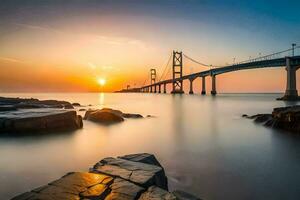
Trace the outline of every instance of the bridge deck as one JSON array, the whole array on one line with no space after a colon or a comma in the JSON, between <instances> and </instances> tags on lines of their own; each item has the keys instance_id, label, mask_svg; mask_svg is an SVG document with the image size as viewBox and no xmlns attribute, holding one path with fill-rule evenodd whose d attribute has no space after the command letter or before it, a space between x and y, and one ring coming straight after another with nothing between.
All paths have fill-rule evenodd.
<instances>
[{"instance_id":1,"label":"bridge deck","mask_svg":"<svg viewBox=\"0 0 300 200\"><path fill-rule=\"evenodd\" d=\"M176 81L190 79L192 80L199 77L204 77L212 75L217 75L230 72L242 70L252 69L261 68L278 67L282 67L286 66L286 57L281 57L283 58L279 58L267 60L262 60L250 62L231 65L223 67L216 68L204 71L191 74L180 77L182 78L170 79L157 82L154 84L141 87L141 89L146 88L152 86L171 83L174 81ZM295 57L291 57L291 65L300 65L300 56L293 56Z\"/></svg>"}]
</instances>

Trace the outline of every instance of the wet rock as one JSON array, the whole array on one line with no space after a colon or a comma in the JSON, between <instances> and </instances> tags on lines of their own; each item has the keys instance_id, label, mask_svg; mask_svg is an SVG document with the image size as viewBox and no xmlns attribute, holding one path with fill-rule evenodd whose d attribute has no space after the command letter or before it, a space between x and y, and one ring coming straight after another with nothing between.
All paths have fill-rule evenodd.
<instances>
[{"instance_id":1,"label":"wet rock","mask_svg":"<svg viewBox=\"0 0 300 200\"><path fill-rule=\"evenodd\" d=\"M270 114L259 114L257 115L256 115L252 118L254 118L254 122L259 123L267 122L268 120L272 119L272 115Z\"/></svg>"},{"instance_id":2,"label":"wet rock","mask_svg":"<svg viewBox=\"0 0 300 200\"><path fill-rule=\"evenodd\" d=\"M14 106L12 105L0 105L0 112L3 111L14 111L18 109Z\"/></svg>"},{"instance_id":3,"label":"wet rock","mask_svg":"<svg viewBox=\"0 0 300 200\"><path fill-rule=\"evenodd\" d=\"M143 118L143 116L139 114L123 113L122 116L125 118Z\"/></svg>"},{"instance_id":4,"label":"wet rock","mask_svg":"<svg viewBox=\"0 0 300 200\"><path fill-rule=\"evenodd\" d=\"M161 179L167 178L162 174L158 174L163 170L161 166L153 155L145 153L141 154L136 154L121 156L127 159L113 158L106 158L102 160L93 167L90 172L73 172L67 174L61 178L46 185L24 193L13 198L13 200L80 200L84 199L115 200L184 200L188 199L193 200L200 199L192 195L182 191L176 191L172 193L161 187ZM151 163L155 164L147 164L143 162Z\"/></svg>"},{"instance_id":5,"label":"wet rock","mask_svg":"<svg viewBox=\"0 0 300 200\"><path fill-rule=\"evenodd\" d=\"M64 176L60 179L50 183L47 185L40 187L29 192L25 193L13 198L12 200L38 200L36 199L45 200L51 199L56 200L65 200L70 199L75 200L83 198L98 198L105 197L110 192L109 188L109 184L113 183L113 178L102 174L96 174L84 172L78 172L74 173L70 173Z\"/></svg>"},{"instance_id":6,"label":"wet rock","mask_svg":"<svg viewBox=\"0 0 300 200\"><path fill-rule=\"evenodd\" d=\"M12 132L16 133L23 132L23 133L30 132L50 132L56 130L72 130L82 128L83 125L81 116L77 115L76 111L68 111L48 109L37 109L35 110L26 110L20 111L0 112L0 132Z\"/></svg>"},{"instance_id":7,"label":"wet rock","mask_svg":"<svg viewBox=\"0 0 300 200\"><path fill-rule=\"evenodd\" d=\"M178 190L172 192L176 197L177 200L201 200L201 199L191 194L184 191Z\"/></svg>"},{"instance_id":8,"label":"wet rock","mask_svg":"<svg viewBox=\"0 0 300 200\"><path fill-rule=\"evenodd\" d=\"M65 106L64 104L64 109L74 109L74 106L70 104L66 104Z\"/></svg>"},{"instance_id":9,"label":"wet rock","mask_svg":"<svg viewBox=\"0 0 300 200\"><path fill-rule=\"evenodd\" d=\"M0 105L12 105L16 106L16 108L24 109L39 108L57 108L70 107L71 103L66 101L50 100L42 100L31 98L14 98L0 97Z\"/></svg>"},{"instance_id":10,"label":"wet rock","mask_svg":"<svg viewBox=\"0 0 300 200\"><path fill-rule=\"evenodd\" d=\"M103 109L101 110L90 110L86 111L84 118L86 120L88 120L104 124L111 124L118 123L124 121L123 117L120 116L117 112L118 111L112 110Z\"/></svg>"},{"instance_id":11,"label":"wet rock","mask_svg":"<svg viewBox=\"0 0 300 200\"><path fill-rule=\"evenodd\" d=\"M82 105L79 103L72 103L72 105L78 107Z\"/></svg>"},{"instance_id":12,"label":"wet rock","mask_svg":"<svg viewBox=\"0 0 300 200\"><path fill-rule=\"evenodd\" d=\"M173 194L167 191L155 186L150 186L147 191L143 193L139 199L140 200L177 200L176 196Z\"/></svg>"},{"instance_id":13,"label":"wet rock","mask_svg":"<svg viewBox=\"0 0 300 200\"><path fill-rule=\"evenodd\" d=\"M90 110L86 111L84 118L86 120L88 120L106 124L111 124L120 122L124 121L124 118L143 118L143 116L139 114L125 113L121 112L120 110L116 110L108 108L102 108L104 109Z\"/></svg>"},{"instance_id":14,"label":"wet rock","mask_svg":"<svg viewBox=\"0 0 300 200\"><path fill-rule=\"evenodd\" d=\"M138 162L154 165L161 167L162 167L158 161L153 154L143 153L139 153L141 154L133 154L117 157L119 158L132 161L137 162Z\"/></svg>"},{"instance_id":15,"label":"wet rock","mask_svg":"<svg viewBox=\"0 0 300 200\"><path fill-rule=\"evenodd\" d=\"M265 126L281 129L296 133L300 133L300 106L296 105L298 106L294 106L284 107L274 108L272 114L260 114L252 116L250 117L254 119L255 122L264 123Z\"/></svg>"},{"instance_id":16,"label":"wet rock","mask_svg":"<svg viewBox=\"0 0 300 200\"><path fill-rule=\"evenodd\" d=\"M135 200L145 189L133 183L120 178L115 178L114 182L110 186L111 191L109 195L108 195L106 199L113 200Z\"/></svg>"},{"instance_id":17,"label":"wet rock","mask_svg":"<svg viewBox=\"0 0 300 200\"><path fill-rule=\"evenodd\" d=\"M152 185L155 185L164 189L168 189L167 180L163 168L155 165L148 164L117 158L105 158L96 164L91 170L93 172L97 172L111 175L112 176L116 176L145 187L148 187Z\"/></svg>"}]
</instances>

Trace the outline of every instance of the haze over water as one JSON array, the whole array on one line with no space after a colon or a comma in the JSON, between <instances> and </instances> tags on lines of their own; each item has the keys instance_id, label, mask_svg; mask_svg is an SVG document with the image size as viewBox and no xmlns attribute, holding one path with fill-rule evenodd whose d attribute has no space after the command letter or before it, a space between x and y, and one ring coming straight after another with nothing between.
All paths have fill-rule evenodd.
<instances>
[{"instance_id":1,"label":"haze over water","mask_svg":"<svg viewBox=\"0 0 300 200\"><path fill-rule=\"evenodd\" d=\"M92 104L95 108L109 107L127 112L154 115L154 118L134 119L129 119L122 123L108 127L84 120L84 129L64 134L39 135L19 137L0 136L0 191L1 199L7 199L58 178L70 171L85 171L99 160L105 157L122 155L132 153L147 152L155 154L164 167L168 176L170 189L182 189L195 194L204 199L297 199L299 195L300 165L300 137L267 128L241 117L242 114L270 113L274 107L287 106L285 102L274 100L280 94L221 94L216 97L195 95L131 94L89 93L64 93L40 94L34 93L20 94L8 93L0 96L23 97L32 97L42 99L54 99L80 103L84 105ZM85 112L79 112L82 116Z\"/></svg>"}]
</instances>

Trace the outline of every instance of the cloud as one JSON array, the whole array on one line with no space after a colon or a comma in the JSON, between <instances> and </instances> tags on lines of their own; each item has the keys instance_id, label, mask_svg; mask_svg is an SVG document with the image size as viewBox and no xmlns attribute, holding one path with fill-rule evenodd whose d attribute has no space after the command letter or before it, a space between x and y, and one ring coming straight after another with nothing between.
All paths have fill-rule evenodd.
<instances>
[{"instance_id":1,"label":"cloud","mask_svg":"<svg viewBox=\"0 0 300 200\"><path fill-rule=\"evenodd\" d=\"M14 23L14 25L29 29L44 31L48 32L50 31L55 33L60 34L78 37L79 36L87 36L85 35L91 36L96 38L94 39L99 41L99 40L108 44L115 45L130 45L137 46L141 48L146 48L147 45L142 41L137 39L119 36L108 36L93 34L85 34L87 33L77 34L71 33L54 28L37 25L28 24L24 23Z\"/></svg>"},{"instance_id":2,"label":"cloud","mask_svg":"<svg viewBox=\"0 0 300 200\"><path fill-rule=\"evenodd\" d=\"M1 57L0 56L0 61L8 62L19 63L23 63L21 64L27 63L25 61L16 59L15 58Z\"/></svg>"},{"instance_id":3,"label":"cloud","mask_svg":"<svg viewBox=\"0 0 300 200\"><path fill-rule=\"evenodd\" d=\"M52 28L48 27L41 26L28 24L20 23L14 23L14 25L30 29L40 30L45 31L49 31L61 34L66 34L66 33L57 29Z\"/></svg>"}]
</instances>

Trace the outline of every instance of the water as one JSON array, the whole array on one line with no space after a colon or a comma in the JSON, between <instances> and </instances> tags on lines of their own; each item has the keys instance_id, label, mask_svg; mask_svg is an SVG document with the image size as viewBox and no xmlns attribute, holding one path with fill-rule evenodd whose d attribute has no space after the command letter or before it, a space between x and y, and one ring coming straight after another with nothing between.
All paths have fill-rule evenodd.
<instances>
[{"instance_id":1,"label":"water","mask_svg":"<svg viewBox=\"0 0 300 200\"><path fill-rule=\"evenodd\" d=\"M169 180L170 189L183 189L198 195L204 199L298 199L300 194L300 137L274 130L255 124L251 120L242 118L242 114L270 113L274 107L285 106L285 102L273 100L280 95L252 94L223 94L216 97L195 95L187 95L177 96L157 94L66 94L0 94L2 96L35 97L41 99L54 99L78 102L84 105L92 104L95 108L110 107L127 112L155 115L155 118L135 119L128 119L123 123L107 127L92 122L84 121L84 129L63 134L17 137L0 137L0 191L1 199L7 199L15 195L47 183L60 177L70 171L85 171L103 157L122 155L131 153L146 152L155 154L166 170Z\"/></svg>"}]
</instances>

